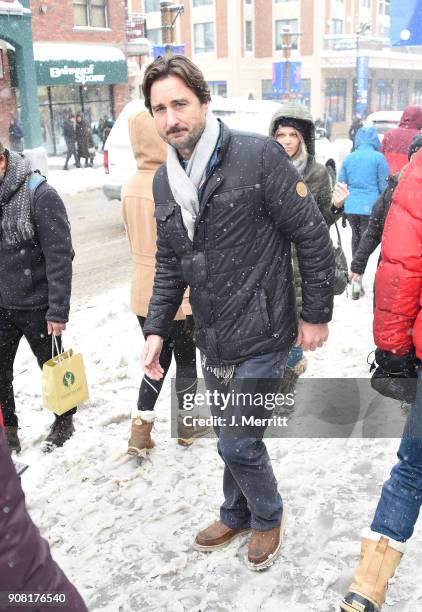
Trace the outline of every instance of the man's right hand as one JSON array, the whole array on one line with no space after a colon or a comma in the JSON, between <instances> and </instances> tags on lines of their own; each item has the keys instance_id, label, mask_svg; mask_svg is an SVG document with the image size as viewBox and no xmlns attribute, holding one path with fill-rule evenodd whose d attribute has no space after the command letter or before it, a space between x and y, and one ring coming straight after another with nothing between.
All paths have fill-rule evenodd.
<instances>
[{"instance_id":1,"label":"man's right hand","mask_svg":"<svg viewBox=\"0 0 422 612\"><path fill-rule=\"evenodd\" d=\"M146 375L153 380L159 380L163 378L164 371L160 364L159 359L163 344L163 337L156 335L149 335L146 340L143 352L141 356L141 365Z\"/></svg>"}]
</instances>

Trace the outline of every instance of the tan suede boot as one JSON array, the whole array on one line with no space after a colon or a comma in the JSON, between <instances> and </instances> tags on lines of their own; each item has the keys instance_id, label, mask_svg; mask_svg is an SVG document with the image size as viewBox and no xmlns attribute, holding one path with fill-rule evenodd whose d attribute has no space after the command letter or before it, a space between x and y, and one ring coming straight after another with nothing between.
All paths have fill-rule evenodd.
<instances>
[{"instance_id":1,"label":"tan suede boot","mask_svg":"<svg viewBox=\"0 0 422 612\"><path fill-rule=\"evenodd\" d=\"M132 414L131 429L131 435L128 444L128 449L127 453L132 456L143 457L155 446L154 442L151 437L151 433L155 417L155 411L138 411Z\"/></svg>"},{"instance_id":2,"label":"tan suede boot","mask_svg":"<svg viewBox=\"0 0 422 612\"><path fill-rule=\"evenodd\" d=\"M388 584L388 580L393 577L405 549L405 544L382 535L368 530L362 540L360 558L349 591L340 605L341 609L348 612L378 612L385 601Z\"/></svg>"},{"instance_id":3,"label":"tan suede boot","mask_svg":"<svg viewBox=\"0 0 422 612\"><path fill-rule=\"evenodd\" d=\"M195 440L203 436L206 436L211 430L210 426L203 425L190 421L186 422L185 417L190 414L184 412L178 415L177 421L178 443L181 446L188 447L192 445Z\"/></svg>"}]
</instances>

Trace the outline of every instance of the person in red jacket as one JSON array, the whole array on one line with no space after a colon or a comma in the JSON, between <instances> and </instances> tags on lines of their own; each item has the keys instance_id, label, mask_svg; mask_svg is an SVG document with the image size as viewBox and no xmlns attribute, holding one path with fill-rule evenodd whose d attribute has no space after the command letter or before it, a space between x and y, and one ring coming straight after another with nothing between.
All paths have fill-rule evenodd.
<instances>
[{"instance_id":1,"label":"person in red jacket","mask_svg":"<svg viewBox=\"0 0 422 612\"><path fill-rule=\"evenodd\" d=\"M415 135L419 133L422 127L422 108L418 106L407 106L404 110L398 127L387 131L381 145L381 151L385 156L389 166L391 174L396 174L406 165L408 160L407 156L409 147Z\"/></svg>"},{"instance_id":2,"label":"person in red jacket","mask_svg":"<svg viewBox=\"0 0 422 612\"><path fill-rule=\"evenodd\" d=\"M31 610L35 612L88 612L81 596L52 558L48 544L42 537L28 514L25 504L25 498L6 443L1 410L0 413L0 612L8 610ZM44 601L48 601L48 594L53 598L47 606L40 603L29 606L23 604L19 595L31 593L33 598L37 595L45 597Z\"/></svg>"},{"instance_id":3,"label":"person in red jacket","mask_svg":"<svg viewBox=\"0 0 422 612\"><path fill-rule=\"evenodd\" d=\"M374 319L374 338L377 346L376 357L377 363L389 374L406 375L422 357L422 152L421 148L412 158L395 191L384 229L381 251L381 262L375 275L376 305ZM394 574L405 548L405 543L412 535L422 502L422 383L422 367L418 372L419 381L416 398L409 413L398 452L398 462L392 469L390 478L384 483L380 499L370 529L366 530L362 543L361 556L348 592L341 604L341 609L350 612L378 612L385 600L388 581Z\"/></svg>"}]
</instances>

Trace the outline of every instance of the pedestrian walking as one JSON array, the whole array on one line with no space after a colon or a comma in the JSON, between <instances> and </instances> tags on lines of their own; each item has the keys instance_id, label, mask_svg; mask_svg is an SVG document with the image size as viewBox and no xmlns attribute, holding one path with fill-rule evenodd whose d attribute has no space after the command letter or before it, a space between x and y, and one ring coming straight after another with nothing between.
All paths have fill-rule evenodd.
<instances>
[{"instance_id":1,"label":"pedestrian walking","mask_svg":"<svg viewBox=\"0 0 422 612\"><path fill-rule=\"evenodd\" d=\"M188 285L205 383L213 400L210 407L218 440L218 451L224 462L224 501L220 510L220 519L197 534L194 545L196 549L206 552L222 548L238 536L252 532L248 549L248 565L256 571L272 564L281 547L285 511L263 438L267 421L237 436L224 422L218 398L228 393L230 410L236 411L236 400L229 399L246 391L242 411L253 419L262 412L248 396L279 387L289 352L294 343L306 350L314 350L326 341L332 312L334 276L334 256L327 226L308 189L281 146L275 140L255 134L232 131L209 111L210 92L202 73L187 57L178 54L158 58L146 68L143 84L144 102L153 115L158 133L169 144L167 162L156 173L153 187L157 225L157 251L155 281L144 331L147 338L142 358L144 372L155 381L164 375L158 359ZM295 243L302 273L302 317L297 323L290 243Z\"/></svg>"},{"instance_id":2,"label":"pedestrian walking","mask_svg":"<svg viewBox=\"0 0 422 612\"><path fill-rule=\"evenodd\" d=\"M352 142L352 147L351 151L352 153L355 149L355 141L356 135L358 131L363 125L362 117L358 114L356 114L353 119L350 127L348 133L348 135Z\"/></svg>"},{"instance_id":3,"label":"pedestrian walking","mask_svg":"<svg viewBox=\"0 0 422 612\"><path fill-rule=\"evenodd\" d=\"M356 150L345 158L339 174L339 182L343 182L348 186L349 194L345 203L345 212L352 231L352 258L356 254L363 235L368 226L372 210L375 203L386 188L389 168L384 156L379 152L380 142L376 131L374 127L359 128L356 137ZM365 294L361 281L356 281L352 289L352 298L357 299Z\"/></svg>"},{"instance_id":4,"label":"pedestrian walking","mask_svg":"<svg viewBox=\"0 0 422 612\"><path fill-rule=\"evenodd\" d=\"M85 167L93 166L93 162L95 155L95 147L92 132L85 118L79 113L76 114L76 126L75 130L77 147L77 153L80 161L83 157L85 160Z\"/></svg>"},{"instance_id":5,"label":"pedestrian walking","mask_svg":"<svg viewBox=\"0 0 422 612\"><path fill-rule=\"evenodd\" d=\"M311 113L303 106L292 103L285 103L280 106L271 119L269 134L282 145L296 169L302 176L329 228L338 219L343 211L344 202L348 194L347 188L339 184L334 196L327 168L315 160L315 126ZM290 352L283 381L282 391L286 394L292 392L295 388L298 377L306 371L307 361L300 347L294 346ZM299 315L302 307L302 279L300 274L298 257L294 246L292 246L293 267L296 296L296 307Z\"/></svg>"},{"instance_id":6,"label":"pedestrian walking","mask_svg":"<svg viewBox=\"0 0 422 612\"><path fill-rule=\"evenodd\" d=\"M382 240L381 261L376 274L376 304L374 318L374 339L377 346L376 359L388 376L405 376L422 357L422 337L421 318L422 266L421 220L419 212L422 208L422 151L418 150L396 187ZM389 479L384 484L371 526L365 530L361 545L361 555L347 594L341 603L341 609L350 612L378 612L384 604L389 580L393 577L404 553L407 541L412 535L419 514L422 500L422 370L419 366L417 394L408 416L398 452L398 462L393 468Z\"/></svg>"},{"instance_id":7,"label":"pedestrian walking","mask_svg":"<svg viewBox=\"0 0 422 612\"><path fill-rule=\"evenodd\" d=\"M390 130L385 133L381 146L381 151L385 156L389 165L391 174L397 174L408 161L408 153L409 147L414 137L419 134L422 127L422 108L419 106L407 106L404 110L398 127Z\"/></svg>"},{"instance_id":8,"label":"pedestrian walking","mask_svg":"<svg viewBox=\"0 0 422 612\"><path fill-rule=\"evenodd\" d=\"M55 190L39 175L32 172L30 162L20 154L6 150L0 142L0 400L9 448L17 452L21 449L13 388L13 366L19 343L23 336L27 339L40 367L52 357L52 333L59 338L68 321L72 273L72 248L69 222L63 202ZM75 409L60 416L56 416L42 449L48 451L64 444L74 433L73 416Z\"/></svg>"},{"instance_id":9,"label":"pedestrian walking","mask_svg":"<svg viewBox=\"0 0 422 612\"><path fill-rule=\"evenodd\" d=\"M23 130L17 116L15 114L11 119L9 127L9 134L10 150L18 152L23 152L23 139L24 135Z\"/></svg>"},{"instance_id":10,"label":"pedestrian walking","mask_svg":"<svg viewBox=\"0 0 422 612\"><path fill-rule=\"evenodd\" d=\"M138 169L136 173L124 186L122 192L122 213L132 254L132 267L131 306L141 327L144 327L153 288L155 265L157 232L154 214L154 201L152 191L153 177L158 168L165 162L167 150L165 143L158 135L154 121L148 111L141 111L129 119L129 134ZM128 454L136 456L143 456L155 445L150 435L156 414L154 410L166 375L170 367L173 355L176 363L176 374L175 385L180 409L183 410L185 397L197 393L196 347L193 338L193 319L188 294L185 293L182 305L177 312L168 337L165 339L160 357L160 364L164 371L162 380L156 381L144 376L139 391L137 409L132 412L131 431L128 447ZM197 436L209 432L209 427L185 426L180 413L178 421L179 444L189 446Z\"/></svg>"},{"instance_id":11,"label":"pedestrian walking","mask_svg":"<svg viewBox=\"0 0 422 612\"><path fill-rule=\"evenodd\" d=\"M74 157L75 161L75 165L78 169L80 166L80 162L76 146L75 116L71 113L65 120L63 124L63 133L66 144L67 149L66 158L63 170L69 170L68 164L72 156Z\"/></svg>"}]
</instances>

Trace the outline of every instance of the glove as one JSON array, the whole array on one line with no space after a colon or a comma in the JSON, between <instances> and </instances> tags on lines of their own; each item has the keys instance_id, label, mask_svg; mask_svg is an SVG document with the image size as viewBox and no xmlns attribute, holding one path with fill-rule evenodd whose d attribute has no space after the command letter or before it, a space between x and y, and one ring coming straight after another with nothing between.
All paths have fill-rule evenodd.
<instances>
[{"instance_id":1,"label":"glove","mask_svg":"<svg viewBox=\"0 0 422 612\"><path fill-rule=\"evenodd\" d=\"M415 354L413 351L403 356L398 356L390 352L384 351L380 349L376 349L375 354L375 360L379 367L376 367L374 362L371 366L370 371L373 372L371 380L371 386L383 396L411 404L415 401L417 389L417 373L415 359Z\"/></svg>"},{"instance_id":2,"label":"glove","mask_svg":"<svg viewBox=\"0 0 422 612\"><path fill-rule=\"evenodd\" d=\"M402 356L398 356L393 353L377 348L375 352L375 360L379 367L380 367L387 373L391 375L398 375L404 377L412 377L416 375L416 370L415 361L416 359L414 350Z\"/></svg>"}]
</instances>

